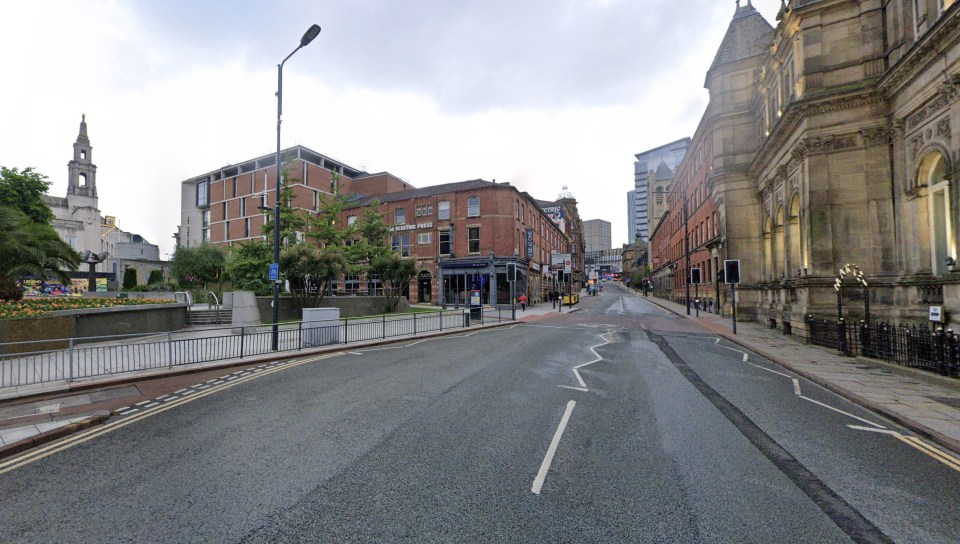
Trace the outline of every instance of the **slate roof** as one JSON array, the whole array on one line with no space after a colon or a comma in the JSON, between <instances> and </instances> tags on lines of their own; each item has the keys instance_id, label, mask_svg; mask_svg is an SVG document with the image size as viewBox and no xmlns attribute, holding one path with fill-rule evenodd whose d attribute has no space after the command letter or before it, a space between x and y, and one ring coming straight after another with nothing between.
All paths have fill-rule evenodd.
<instances>
[{"instance_id":1,"label":"slate roof","mask_svg":"<svg viewBox=\"0 0 960 544\"><path fill-rule=\"evenodd\" d=\"M359 196L359 198L350 200L343 209L351 209L369 206L372 202L377 201L381 203L397 202L410 199L427 197L445 193L482 189L494 186L510 186L506 183L499 184L479 179L438 185L405 191L372 196Z\"/></svg>"},{"instance_id":2,"label":"slate roof","mask_svg":"<svg viewBox=\"0 0 960 544\"><path fill-rule=\"evenodd\" d=\"M738 7L723 39L709 71L721 65L733 62L764 53L770 43L774 29L752 5L749 0L746 5Z\"/></svg>"}]
</instances>

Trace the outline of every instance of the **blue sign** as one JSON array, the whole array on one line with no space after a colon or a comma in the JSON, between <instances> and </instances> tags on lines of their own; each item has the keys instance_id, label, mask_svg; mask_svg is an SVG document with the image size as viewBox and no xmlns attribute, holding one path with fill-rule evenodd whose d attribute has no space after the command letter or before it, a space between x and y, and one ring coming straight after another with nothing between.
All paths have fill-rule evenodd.
<instances>
[{"instance_id":1,"label":"blue sign","mask_svg":"<svg viewBox=\"0 0 960 544\"><path fill-rule=\"evenodd\" d=\"M526 229L526 257L529 261L534 259L534 231L531 229Z\"/></svg>"},{"instance_id":2,"label":"blue sign","mask_svg":"<svg viewBox=\"0 0 960 544\"><path fill-rule=\"evenodd\" d=\"M274 281L279 280L279 265L276 263L271 263L269 266L269 280Z\"/></svg>"}]
</instances>

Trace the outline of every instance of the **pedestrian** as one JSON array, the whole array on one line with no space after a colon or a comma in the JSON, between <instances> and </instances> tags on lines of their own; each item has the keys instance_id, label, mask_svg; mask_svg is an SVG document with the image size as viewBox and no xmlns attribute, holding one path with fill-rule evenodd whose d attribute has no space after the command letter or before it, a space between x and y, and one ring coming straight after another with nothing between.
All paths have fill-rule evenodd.
<instances>
[{"instance_id":1,"label":"pedestrian","mask_svg":"<svg viewBox=\"0 0 960 544\"><path fill-rule=\"evenodd\" d=\"M520 304L521 302L521 307L522 311L525 311L525 308L528 300L526 295L525 294L521 294L519 298Z\"/></svg>"}]
</instances>

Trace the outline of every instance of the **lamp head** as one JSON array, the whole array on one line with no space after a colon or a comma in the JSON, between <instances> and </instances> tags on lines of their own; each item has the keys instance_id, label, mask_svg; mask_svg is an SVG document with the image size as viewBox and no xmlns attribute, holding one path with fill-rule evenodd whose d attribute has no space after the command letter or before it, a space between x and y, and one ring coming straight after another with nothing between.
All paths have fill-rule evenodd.
<instances>
[{"instance_id":1,"label":"lamp head","mask_svg":"<svg viewBox=\"0 0 960 544\"><path fill-rule=\"evenodd\" d=\"M317 37L321 31L321 27L317 24L313 24L305 33L302 37L300 43L300 47L304 47Z\"/></svg>"}]
</instances>

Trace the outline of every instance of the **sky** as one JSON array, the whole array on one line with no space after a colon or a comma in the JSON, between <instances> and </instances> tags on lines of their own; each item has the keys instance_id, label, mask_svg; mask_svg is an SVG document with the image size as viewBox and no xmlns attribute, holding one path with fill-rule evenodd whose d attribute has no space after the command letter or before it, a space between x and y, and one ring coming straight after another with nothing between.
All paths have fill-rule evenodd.
<instances>
[{"instance_id":1,"label":"sky","mask_svg":"<svg viewBox=\"0 0 960 544\"><path fill-rule=\"evenodd\" d=\"M276 151L277 65L296 48L304 31L314 22L323 28L319 36L284 64L282 148L300 144L368 173L387 171L419 187L479 178L509 183L541 200L554 200L566 186L577 200L581 218L610 221L614 248L628 241L626 193L633 188L634 154L692 135L707 105L704 77L735 11L735 0L234 0L59 0L29 1L1 0L0 74L0 166L36 169L52 181L49 195L66 196L67 170L82 115L86 114L101 214L115 216L119 227L160 246L161 257L171 256L180 216L180 187L183 180ZM773 26L780 0L753 0L753 5Z\"/></svg>"}]
</instances>

